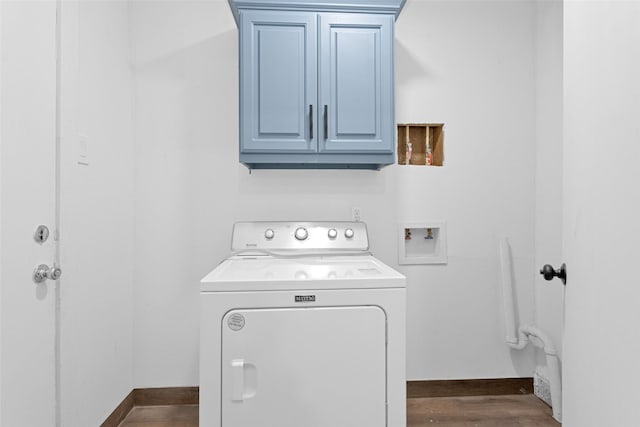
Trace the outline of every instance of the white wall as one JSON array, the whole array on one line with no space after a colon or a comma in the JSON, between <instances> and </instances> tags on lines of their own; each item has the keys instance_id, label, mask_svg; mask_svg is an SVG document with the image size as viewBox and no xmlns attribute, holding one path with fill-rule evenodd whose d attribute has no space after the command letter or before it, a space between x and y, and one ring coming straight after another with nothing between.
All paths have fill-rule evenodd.
<instances>
[{"instance_id":1,"label":"white wall","mask_svg":"<svg viewBox=\"0 0 640 427\"><path fill-rule=\"evenodd\" d=\"M530 351L512 353L504 343L503 316L498 282L497 242L500 236L510 236L514 254L521 320L534 320L533 298L535 186L534 6L529 2L478 1L460 2L409 0L397 23L396 60L397 122L445 122L445 168L388 167L379 172L359 171L252 171L238 164L238 104L237 31L226 1L131 2L134 55L136 114L134 385L140 387L197 385L198 381L198 281L229 252L231 225L238 220L301 219L349 220L351 206L359 206L368 225L373 253L392 266L397 266L397 223L406 220L447 220L449 235L449 265L400 268L408 277L408 378L427 379L531 376L534 356Z\"/></svg>"},{"instance_id":2,"label":"white wall","mask_svg":"<svg viewBox=\"0 0 640 427\"><path fill-rule=\"evenodd\" d=\"M640 119L640 2L607 2L565 1L564 6L564 161L565 173L564 248L569 270L566 292L564 417L566 427L637 426L640 413L636 381L640 376L640 344L636 327L640 324L638 273L640 218Z\"/></svg>"},{"instance_id":3,"label":"white wall","mask_svg":"<svg viewBox=\"0 0 640 427\"><path fill-rule=\"evenodd\" d=\"M409 1L398 20L396 41L397 99L397 122L445 122L445 167L441 169L398 168L397 190L399 199L396 220L441 219L448 221L450 263L445 267L424 267L402 268L409 281L408 378L434 379L531 376L531 351L513 352L506 347L497 258L498 238L508 236L513 250L520 321L527 322L533 319L533 293L531 271L533 267L534 183L534 102L533 10L531 2L474 1L468 2L433 2Z\"/></svg>"},{"instance_id":4,"label":"white wall","mask_svg":"<svg viewBox=\"0 0 640 427\"><path fill-rule=\"evenodd\" d=\"M535 298L536 324L550 336L558 350L562 355L562 337L564 290L559 278L547 283L537 272L544 264L550 264L558 269L564 260L562 256L562 78L562 0L537 0L536 5L536 109L535 136L536 158L535 261ZM540 352L541 360L544 353Z\"/></svg>"},{"instance_id":5,"label":"white wall","mask_svg":"<svg viewBox=\"0 0 640 427\"><path fill-rule=\"evenodd\" d=\"M61 283L61 409L62 425L72 427L99 426L133 388L133 179L133 79L130 63L129 13L127 2L100 1L82 2L64 1L62 6L63 48L61 182L61 262L64 271ZM77 164L79 150L79 134L87 137L89 166Z\"/></svg>"},{"instance_id":6,"label":"white wall","mask_svg":"<svg viewBox=\"0 0 640 427\"><path fill-rule=\"evenodd\" d=\"M0 261L0 331L2 331L3 329L2 286L3 282L2 268L3 270L2 261ZM2 46L4 37L3 28L3 21L4 15L3 8L0 4L0 46ZM0 196L0 239L2 238L4 225L3 220L3 198ZM2 386L0 382L0 420L3 420L3 406L4 406ZM4 90L2 84L4 71L2 66L0 66L0 100L3 99ZM0 332L0 374L2 376L3 344L2 337ZM0 166L2 163L2 149L4 136L0 130ZM3 103L0 101L0 126L2 126L3 110ZM0 245L0 260L4 260L2 244ZM3 178L1 173L0 176L0 188L3 188Z\"/></svg>"}]
</instances>

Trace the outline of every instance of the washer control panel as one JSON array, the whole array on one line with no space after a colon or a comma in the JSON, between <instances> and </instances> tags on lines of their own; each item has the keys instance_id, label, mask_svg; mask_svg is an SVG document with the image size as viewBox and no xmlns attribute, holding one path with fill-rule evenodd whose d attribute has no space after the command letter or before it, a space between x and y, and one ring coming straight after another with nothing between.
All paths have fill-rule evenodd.
<instances>
[{"instance_id":1,"label":"washer control panel","mask_svg":"<svg viewBox=\"0 0 640 427\"><path fill-rule=\"evenodd\" d=\"M287 251L291 250L314 251L353 250L368 251L369 247L366 224L362 222L302 222L239 222L234 225L232 240L232 251L240 251L254 249L259 250Z\"/></svg>"}]
</instances>

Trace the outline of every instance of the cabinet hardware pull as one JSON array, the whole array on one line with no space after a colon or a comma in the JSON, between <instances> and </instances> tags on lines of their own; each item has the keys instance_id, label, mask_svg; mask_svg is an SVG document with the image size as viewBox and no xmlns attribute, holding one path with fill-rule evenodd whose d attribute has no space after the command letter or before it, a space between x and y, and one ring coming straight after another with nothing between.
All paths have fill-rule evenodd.
<instances>
[{"instance_id":1,"label":"cabinet hardware pull","mask_svg":"<svg viewBox=\"0 0 640 427\"><path fill-rule=\"evenodd\" d=\"M324 108L324 138L325 140L328 139L328 105L325 105Z\"/></svg>"},{"instance_id":2,"label":"cabinet hardware pull","mask_svg":"<svg viewBox=\"0 0 640 427\"><path fill-rule=\"evenodd\" d=\"M310 140L312 140L314 139L313 130L313 105L310 105L309 108L310 126Z\"/></svg>"}]
</instances>

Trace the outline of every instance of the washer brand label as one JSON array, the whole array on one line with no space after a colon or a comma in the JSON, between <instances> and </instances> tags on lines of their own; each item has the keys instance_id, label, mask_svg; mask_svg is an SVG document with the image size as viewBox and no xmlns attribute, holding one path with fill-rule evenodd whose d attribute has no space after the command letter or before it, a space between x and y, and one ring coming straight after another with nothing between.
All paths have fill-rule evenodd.
<instances>
[{"instance_id":1,"label":"washer brand label","mask_svg":"<svg viewBox=\"0 0 640 427\"><path fill-rule=\"evenodd\" d=\"M230 329L234 331L238 331L242 329L245 325L245 319L243 315L238 313L234 313L229 317L227 322Z\"/></svg>"},{"instance_id":2,"label":"washer brand label","mask_svg":"<svg viewBox=\"0 0 640 427\"><path fill-rule=\"evenodd\" d=\"M298 303L311 302L315 302L316 300L316 296L314 295L296 295L295 298L295 302Z\"/></svg>"}]
</instances>

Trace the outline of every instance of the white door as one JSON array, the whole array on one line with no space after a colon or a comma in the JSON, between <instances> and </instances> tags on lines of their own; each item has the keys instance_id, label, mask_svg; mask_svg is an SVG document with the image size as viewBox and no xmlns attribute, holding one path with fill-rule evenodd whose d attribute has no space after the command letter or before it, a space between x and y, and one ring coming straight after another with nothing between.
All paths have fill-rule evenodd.
<instances>
[{"instance_id":1,"label":"white door","mask_svg":"<svg viewBox=\"0 0 640 427\"><path fill-rule=\"evenodd\" d=\"M564 30L564 248L568 271L565 299L564 370L564 427L630 427L640 425L640 396L637 385L640 378L640 268L640 117L640 1L564 1Z\"/></svg>"},{"instance_id":2,"label":"white door","mask_svg":"<svg viewBox=\"0 0 640 427\"><path fill-rule=\"evenodd\" d=\"M0 427L50 427L56 425L56 359L55 354L56 326L56 281L49 279L38 285L32 279L33 270L42 263L51 268L56 258L56 242L53 237L56 220L56 3L52 1L4 1L0 2L0 187L0 320ZM39 245L34 239L34 234L38 225L45 225L51 231L47 241Z\"/></svg>"},{"instance_id":3,"label":"white door","mask_svg":"<svg viewBox=\"0 0 640 427\"><path fill-rule=\"evenodd\" d=\"M378 307L358 307L233 310L224 317L222 327L222 427L352 427L356 426L381 427L386 426L386 314Z\"/></svg>"}]
</instances>

